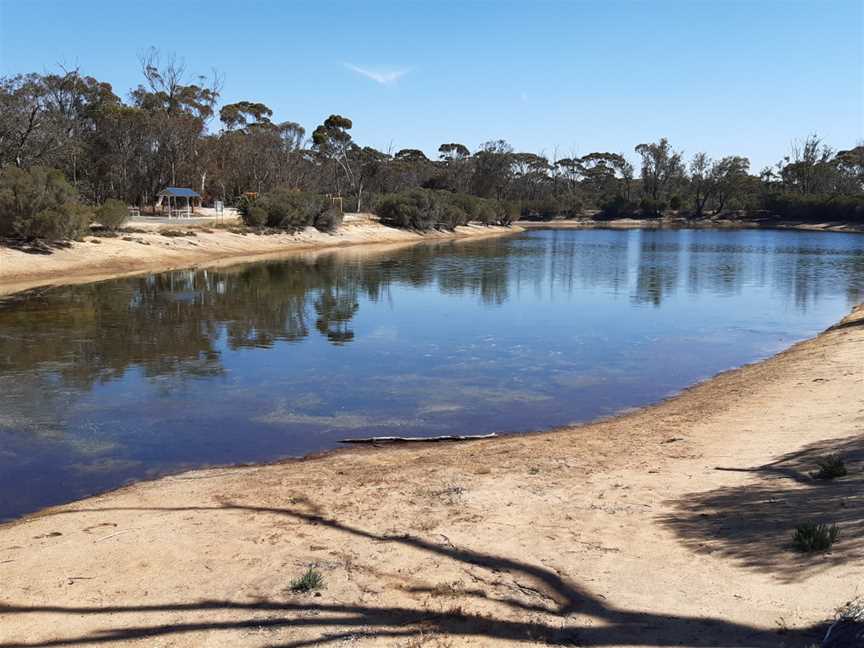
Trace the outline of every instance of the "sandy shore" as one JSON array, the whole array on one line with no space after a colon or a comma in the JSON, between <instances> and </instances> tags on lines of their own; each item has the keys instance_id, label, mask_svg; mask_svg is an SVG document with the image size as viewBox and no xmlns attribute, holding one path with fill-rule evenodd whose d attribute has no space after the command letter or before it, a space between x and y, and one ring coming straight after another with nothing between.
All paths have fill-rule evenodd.
<instances>
[{"instance_id":1,"label":"sandy shore","mask_svg":"<svg viewBox=\"0 0 864 648\"><path fill-rule=\"evenodd\" d=\"M0 646L135 645L158 646L478 646L503 645L656 646L805 646L813 642L835 607L864 592L864 307L838 326L771 359L720 375L656 406L597 423L540 434L458 444L380 449L354 448L321 457L264 466L201 470L146 483L50 510L0 528ZM804 557L789 546L794 526L807 519L837 522L841 538L830 553ZM832 449L846 455L850 475L832 483L811 480L814 459ZM324 575L324 588L316 594L290 592L289 583L312 565Z\"/></svg>"},{"instance_id":2,"label":"sandy shore","mask_svg":"<svg viewBox=\"0 0 864 648\"><path fill-rule=\"evenodd\" d=\"M722 219L705 219L697 220L675 219L620 219L608 221L584 219L584 220L519 221L519 226L527 229L768 229L860 233L864 232L864 226L856 224L839 222L809 223L778 221L757 221Z\"/></svg>"},{"instance_id":3,"label":"sandy shore","mask_svg":"<svg viewBox=\"0 0 864 648\"><path fill-rule=\"evenodd\" d=\"M114 237L87 236L84 241L54 250L49 254L36 254L0 246L0 296L41 286L83 283L143 273L168 271L176 269L274 257L296 251L365 244L409 243L427 240L491 236L523 231L518 227L490 227L470 225L456 228L455 232L432 232L423 234L384 226L368 215L347 215L345 224L332 234L318 232L313 228L294 234L281 233L267 234L244 233L184 222L146 225L135 223L133 231Z\"/></svg>"}]
</instances>

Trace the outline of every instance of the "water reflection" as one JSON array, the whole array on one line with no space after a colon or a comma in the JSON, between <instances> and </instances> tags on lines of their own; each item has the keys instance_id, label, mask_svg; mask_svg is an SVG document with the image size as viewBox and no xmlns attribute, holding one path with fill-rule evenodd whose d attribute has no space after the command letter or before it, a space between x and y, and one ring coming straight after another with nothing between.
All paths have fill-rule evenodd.
<instances>
[{"instance_id":1,"label":"water reflection","mask_svg":"<svg viewBox=\"0 0 864 648\"><path fill-rule=\"evenodd\" d=\"M864 236L793 232L599 231L542 231L511 237L421 245L378 251L357 249L301 255L288 260L213 270L187 271L30 293L0 302L0 519L140 477L193 465L262 460L329 447L348 433L390 433L397 427L418 434L536 429L586 419L655 400L711 373L761 357L836 320L850 305L864 299Z\"/></svg>"}]
</instances>

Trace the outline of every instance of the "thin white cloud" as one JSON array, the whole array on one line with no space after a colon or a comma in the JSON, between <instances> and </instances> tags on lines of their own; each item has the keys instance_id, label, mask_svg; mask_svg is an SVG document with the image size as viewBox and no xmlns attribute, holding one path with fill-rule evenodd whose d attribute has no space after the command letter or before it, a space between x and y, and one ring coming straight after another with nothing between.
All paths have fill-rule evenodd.
<instances>
[{"instance_id":1,"label":"thin white cloud","mask_svg":"<svg viewBox=\"0 0 864 648\"><path fill-rule=\"evenodd\" d=\"M358 74L383 85L389 85L397 82L411 70L404 68L381 68L371 69L362 67L349 63L343 65L348 69Z\"/></svg>"}]
</instances>

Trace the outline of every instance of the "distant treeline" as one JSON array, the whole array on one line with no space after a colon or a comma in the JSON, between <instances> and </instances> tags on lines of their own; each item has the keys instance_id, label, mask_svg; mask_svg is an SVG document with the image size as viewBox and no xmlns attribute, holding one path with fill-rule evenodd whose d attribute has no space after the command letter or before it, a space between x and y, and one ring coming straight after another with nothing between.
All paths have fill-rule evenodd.
<instances>
[{"instance_id":1,"label":"distant treeline","mask_svg":"<svg viewBox=\"0 0 864 648\"><path fill-rule=\"evenodd\" d=\"M464 143L442 143L434 160L415 148L384 152L353 142L350 118L333 114L310 133L296 122L274 122L272 110L264 104L250 100L219 106L219 80L189 76L177 60L161 58L154 49L141 58L142 83L121 99L109 84L72 70L0 78L0 236L27 235L23 223L42 213L43 230L57 230L57 219L85 220L87 208L72 205L102 206L109 198L140 206L152 205L158 192L168 185L193 187L207 199L252 209L240 202L244 195L278 193L283 201L287 191L342 195L346 211L385 210L389 221L411 227L446 227L478 212L482 222L508 222L515 216L538 219L586 217L659 217L671 211L691 218L739 211L806 220L840 219L864 221L864 145L836 153L813 134L800 142L777 164L754 173L746 156L730 156L715 160L700 152L687 159L665 139L635 146L639 172L621 153L599 152L559 159L515 150L504 140L485 142L472 152ZM45 195L45 186L53 188L55 199L26 208L33 213L12 222L11 211L23 209L21 200ZM248 218L273 223L274 199ZM9 169L42 169L36 179L8 173ZM49 169L59 170L72 192ZM328 214L321 222L325 229L332 218Z\"/></svg>"}]
</instances>

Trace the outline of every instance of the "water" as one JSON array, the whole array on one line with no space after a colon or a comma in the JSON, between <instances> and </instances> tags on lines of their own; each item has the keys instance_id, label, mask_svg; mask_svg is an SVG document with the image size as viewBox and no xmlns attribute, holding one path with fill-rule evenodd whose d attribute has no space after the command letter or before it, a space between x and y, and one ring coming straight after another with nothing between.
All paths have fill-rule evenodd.
<instances>
[{"instance_id":1,"label":"water","mask_svg":"<svg viewBox=\"0 0 864 648\"><path fill-rule=\"evenodd\" d=\"M549 231L491 239L415 245L385 252L356 248L217 270L180 272L41 291L0 302L0 520L140 479L202 465L263 461L330 448L347 437L526 431L584 421L657 400L724 369L763 358L834 323L864 296L864 235L774 231Z\"/></svg>"}]
</instances>

